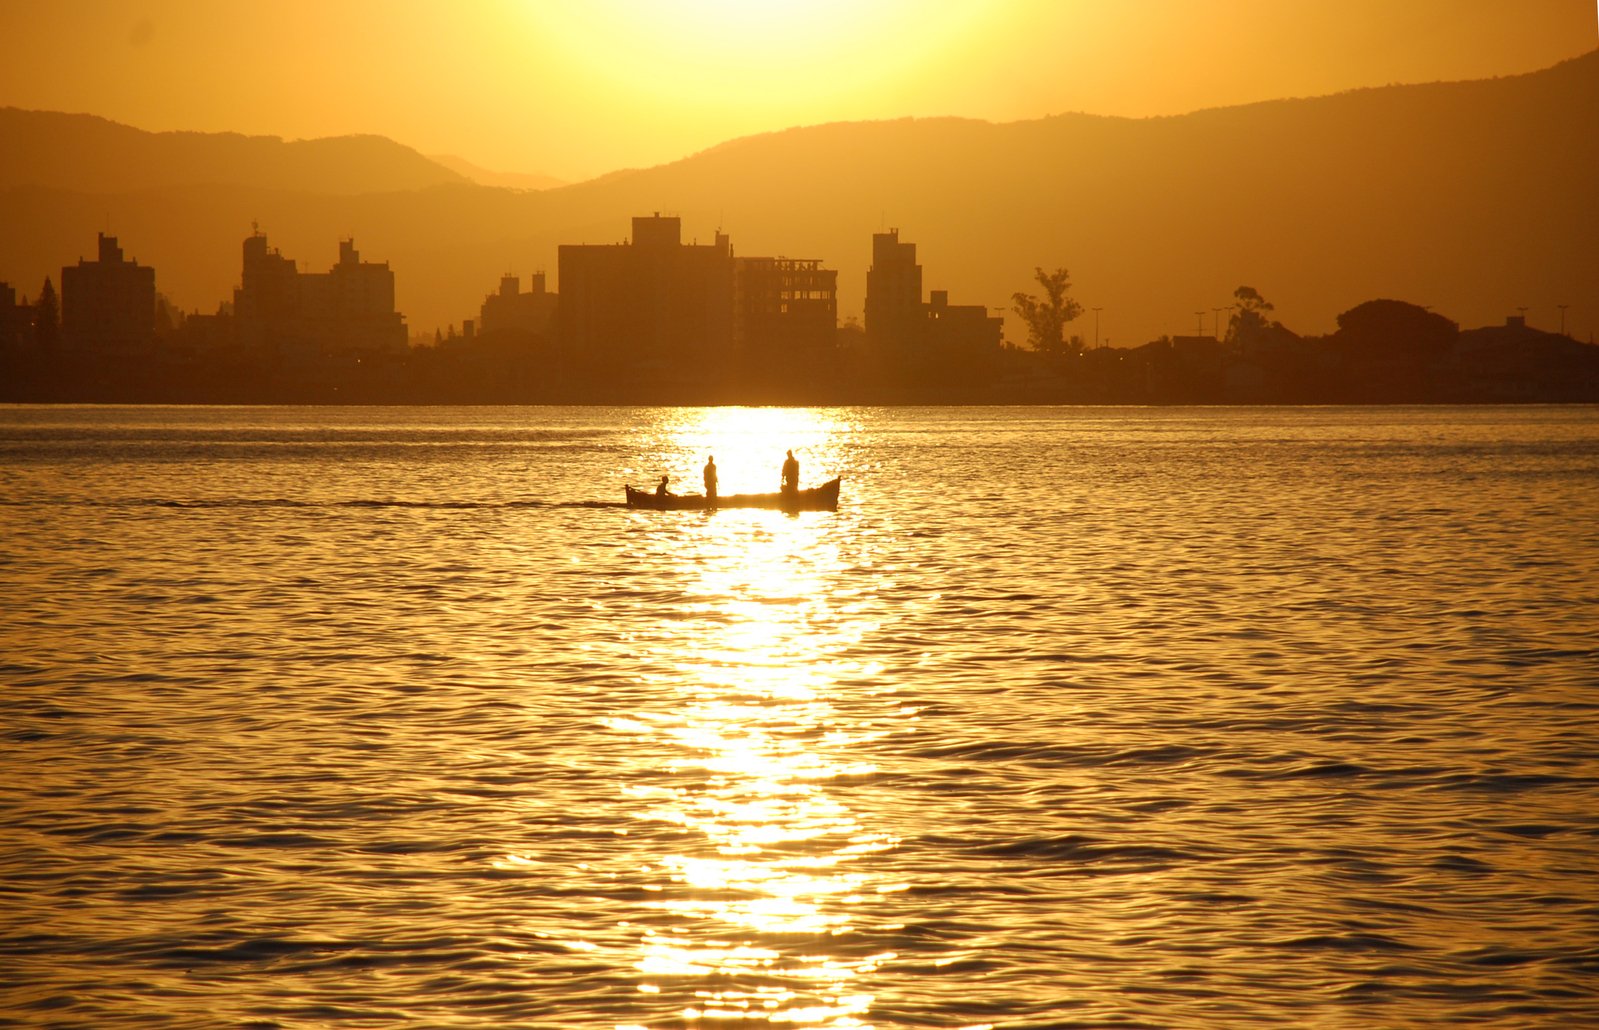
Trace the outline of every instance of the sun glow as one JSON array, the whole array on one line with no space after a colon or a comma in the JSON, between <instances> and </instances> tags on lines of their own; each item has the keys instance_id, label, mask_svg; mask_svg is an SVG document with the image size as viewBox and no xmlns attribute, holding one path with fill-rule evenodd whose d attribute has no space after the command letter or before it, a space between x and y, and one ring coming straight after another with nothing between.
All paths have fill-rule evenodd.
<instances>
[{"instance_id":1,"label":"sun glow","mask_svg":"<svg viewBox=\"0 0 1599 1030\"><path fill-rule=\"evenodd\" d=\"M674 493L701 493L702 467L714 455L719 473L719 492L725 494L777 492L786 449L792 449L801 464L801 487L812 487L845 471L844 450L857 427L843 414L829 415L818 409L725 407L704 409L680 409L663 415L658 436L641 441L641 452L660 461L623 469L631 483L652 483L662 472L669 474ZM759 654L760 648L789 629L757 616L759 608L774 604L773 597L711 592L699 607L728 616L716 640L742 659ZM753 549L722 532L701 540L710 560L696 564L697 575L723 578L718 586L733 587L740 572L737 558L741 555L748 561L768 561L767 567L777 571L766 552L768 541ZM724 527L756 525L771 528L785 523L760 520L720 523ZM709 553L717 546L736 548L730 553Z\"/></svg>"},{"instance_id":2,"label":"sun glow","mask_svg":"<svg viewBox=\"0 0 1599 1030\"><path fill-rule=\"evenodd\" d=\"M754 1018L796 1026L859 1027L873 1000L860 981L892 955L866 948L858 934L861 907L904 886L875 872L870 861L898 845L892 834L867 824L836 786L846 778L871 776L876 766L859 758L862 745L887 731L861 714L862 686L873 669L842 657L869 629L851 618L832 581L844 561L824 519L740 510L673 514L676 523L645 522L652 533L670 524L684 575L684 618L663 620L659 637L642 646L671 655L648 709L616 714L611 729L647 743L659 762L625 787L644 838L663 825L678 829L651 864L654 919L642 920L634 963L643 994L692 998L683 1019ZM783 446L801 455L808 484L839 471L850 423L819 412L789 409L712 409L663 413L661 436L644 448L696 486L700 461L715 452L727 492L774 489Z\"/></svg>"},{"instance_id":3,"label":"sun glow","mask_svg":"<svg viewBox=\"0 0 1599 1030\"><path fill-rule=\"evenodd\" d=\"M536 34L562 42L549 55L562 62L573 81L582 82L587 103L596 108L648 98L663 117L691 123L711 114L749 117L748 132L772 128L772 111L781 111L777 125L809 123L878 109L881 99L948 58L985 15L985 5L933 6L902 0L686 0L669 4L639 0L595 0L591 3L538 5L528 10Z\"/></svg>"}]
</instances>

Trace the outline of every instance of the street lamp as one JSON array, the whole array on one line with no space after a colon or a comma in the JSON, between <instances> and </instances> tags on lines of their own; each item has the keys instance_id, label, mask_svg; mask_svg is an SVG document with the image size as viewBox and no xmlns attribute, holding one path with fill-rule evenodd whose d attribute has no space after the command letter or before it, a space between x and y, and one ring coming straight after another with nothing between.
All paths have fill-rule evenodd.
<instances>
[{"instance_id":1,"label":"street lamp","mask_svg":"<svg viewBox=\"0 0 1599 1030\"><path fill-rule=\"evenodd\" d=\"M1220 338L1219 327L1219 315L1223 308L1212 309L1213 315L1213 330L1214 334L1218 339Z\"/></svg>"},{"instance_id":2,"label":"street lamp","mask_svg":"<svg viewBox=\"0 0 1599 1030\"><path fill-rule=\"evenodd\" d=\"M1196 336L1203 336L1203 317L1204 311L1203 310L1195 312L1198 321L1197 325Z\"/></svg>"}]
</instances>

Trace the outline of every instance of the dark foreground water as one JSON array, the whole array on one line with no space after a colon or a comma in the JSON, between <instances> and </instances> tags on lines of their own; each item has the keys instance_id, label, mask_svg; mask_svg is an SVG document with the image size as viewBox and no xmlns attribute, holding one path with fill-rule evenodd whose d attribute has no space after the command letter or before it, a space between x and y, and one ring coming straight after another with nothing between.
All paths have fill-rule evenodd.
<instances>
[{"instance_id":1,"label":"dark foreground water","mask_svg":"<svg viewBox=\"0 0 1599 1030\"><path fill-rule=\"evenodd\" d=\"M1592 409L128 409L0 407L0 1025L75 1027L1564 1027L1599 1024L1599 413ZM629 513L621 489L669 471L687 485L714 451L726 492L774 489L784 448L798 450L807 483L844 476L838 513Z\"/></svg>"}]
</instances>

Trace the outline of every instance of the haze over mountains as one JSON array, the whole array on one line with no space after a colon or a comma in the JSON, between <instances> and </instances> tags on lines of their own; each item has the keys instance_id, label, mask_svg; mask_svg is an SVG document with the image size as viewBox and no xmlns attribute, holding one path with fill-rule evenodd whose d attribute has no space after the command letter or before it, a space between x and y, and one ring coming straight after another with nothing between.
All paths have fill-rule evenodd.
<instances>
[{"instance_id":1,"label":"haze over mountains","mask_svg":"<svg viewBox=\"0 0 1599 1030\"><path fill-rule=\"evenodd\" d=\"M530 189L539 190L553 188L569 184L564 180L541 174L495 171L482 168L458 156L433 154L428 159L480 185L501 187L513 189Z\"/></svg>"},{"instance_id":2,"label":"haze over mountains","mask_svg":"<svg viewBox=\"0 0 1599 1030\"><path fill-rule=\"evenodd\" d=\"M1165 333L1207 331L1237 285L1251 284L1277 305L1276 315L1299 332L1328 332L1337 313L1376 296L1426 304L1468 326L1496 322L1525 304L1530 323L1555 328L1558 304L1569 304L1567 326L1582 339L1599 326L1599 55L1597 51L1538 73L1476 82L1386 87L1149 119L1065 115L1017 123L932 119L822 125L739 139L670 164L539 191L484 186L393 141L370 136L295 142L228 134L146 133L86 116L0 110L0 277L32 296L44 277L92 252L97 230L117 234L129 256L156 267L160 290L186 309L214 310L238 282L240 245L254 221L289 256L318 271L334 263L339 238L353 235L368 260L388 260L397 273L398 305L414 332L469 319L503 272L555 271L558 243L620 241L634 213L680 213L688 240L730 232L736 253L818 257L840 271L840 315L860 314L872 232L892 226L918 245L927 289L948 288L952 301L1004 307L1037 265L1071 267L1077 299L1101 308L1101 335L1117 345L1135 345ZM1073 328L1092 338L1091 314Z\"/></svg>"}]
</instances>

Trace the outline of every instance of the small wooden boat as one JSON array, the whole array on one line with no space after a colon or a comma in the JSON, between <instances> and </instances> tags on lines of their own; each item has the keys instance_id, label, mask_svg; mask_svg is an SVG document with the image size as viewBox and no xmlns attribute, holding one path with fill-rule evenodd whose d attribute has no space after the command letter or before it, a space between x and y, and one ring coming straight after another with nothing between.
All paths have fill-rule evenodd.
<instances>
[{"instance_id":1,"label":"small wooden boat","mask_svg":"<svg viewBox=\"0 0 1599 1030\"><path fill-rule=\"evenodd\" d=\"M785 493L721 495L713 499L702 495L674 495L658 496L652 491L635 489L628 484L625 488L628 508L659 510L701 510L725 508L762 508L789 511L816 510L837 511L840 479L835 478L817 487Z\"/></svg>"}]
</instances>

